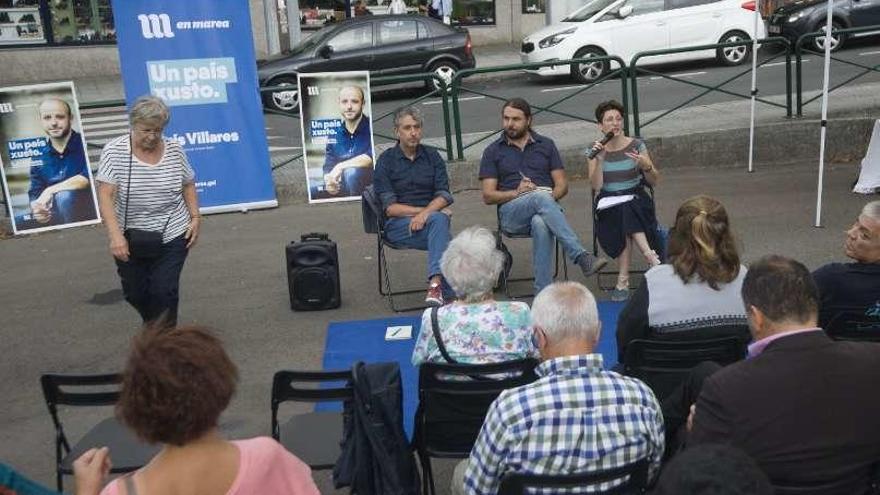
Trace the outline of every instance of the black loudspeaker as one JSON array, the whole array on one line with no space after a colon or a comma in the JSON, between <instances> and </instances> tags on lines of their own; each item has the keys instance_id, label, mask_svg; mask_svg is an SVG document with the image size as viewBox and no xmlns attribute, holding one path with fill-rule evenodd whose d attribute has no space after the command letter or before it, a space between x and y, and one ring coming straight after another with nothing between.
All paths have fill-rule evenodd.
<instances>
[{"instance_id":1,"label":"black loudspeaker","mask_svg":"<svg viewBox=\"0 0 880 495\"><path fill-rule=\"evenodd\" d=\"M291 309L300 311L319 310L338 308L341 303L340 281L337 248L336 243L330 240L326 233L311 233L301 236L301 241L290 243L286 248L286 255Z\"/></svg>"}]
</instances>

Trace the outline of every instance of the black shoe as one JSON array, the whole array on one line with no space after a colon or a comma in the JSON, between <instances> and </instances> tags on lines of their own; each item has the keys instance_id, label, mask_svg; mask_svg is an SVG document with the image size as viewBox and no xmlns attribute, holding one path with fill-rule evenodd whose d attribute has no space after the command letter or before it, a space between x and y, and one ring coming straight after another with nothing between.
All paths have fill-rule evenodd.
<instances>
[{"instance_id":1,"label":"black shoe","mask_svg":"<svg viewBox=\"0 0 880 495\"><path fill-rule=\"evenodd\" d=\"M608 259L604 257L600 257L598 258L586 251L579 256L575 262L580 268L584 276L588 278L600 270L608 263Z\"/></svg>"}]
</instances>

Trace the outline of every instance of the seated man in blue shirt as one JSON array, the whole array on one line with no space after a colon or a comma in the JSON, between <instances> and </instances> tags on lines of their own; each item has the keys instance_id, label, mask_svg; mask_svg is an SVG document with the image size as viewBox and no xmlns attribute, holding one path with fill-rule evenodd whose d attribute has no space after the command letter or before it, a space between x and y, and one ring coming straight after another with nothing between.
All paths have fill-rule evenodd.
<instances>
[{"instance_id":1,"label":"seated man in blue shirt","mask_svg":"<svg viewBox=\"0 0 880 495\"><path fill-rule=\"evenodd\" d=\"M28 192L30 203L30 218L22 218L17 223L18 229L27 229L83 221L97 218L93 198L91 193L88 168L81 136L71 127L72 113L69 104L61 99L51 98L42 101L38 107L40 122L48 138L46 145L42 148L38 164L32 165L30 171L30 187Z\"/></svg>"},{"instance_id":2,"label":"seated man in blue shirt","mask_svg":"<svg viewBox=\"0 0 880 495\"><path fill-rule=\"evenodd\" d=\"M865 205L857 219L846 233L844 248L846 256L852 259L855 263L831 263L818 268L812 275L818 287L820 297L819 326L828 331L836 330L827 328L834 316L843 311L855 312L880 321L880 201L873 201Z\"/></svg>"},{"instance_id":3,"label":"seated man in blue shirt","mask_svg":"<svg viewBox=\"0 0 880 495\"><path fill-rule=\"evenodd\" d=\"M530 234L533 241L533 258L535 294L552 282L552 258L555 246L554 237L559 240L566 255L579 266L585 276L591 276L608 262L605 258L597 259L585 249L568 223L557 201L567 195L568 187L565 172L559 153L552 140L531 130L531 108L523 98L513 98L504 103L502 113L503 135L484 150L479 172L484 203L499 205L501 228L506 232L516 234Z\"/></svg>"},{"instance_id":4,"label":"seated man in blue shirt","mask_svg":"<svg viewBox=\"0 0 880 495\"><path fill-rule=\"evenodd\" d=\"M398 144L382 153L378 159L374 179L375 191L381 201L387 218L385 226L387 240L393 244L428 251L427 275L429 282L426 303L436 305L444 305L443 288L440 260L450 240L450 211L447 207L454 202L450 193L446 166L436 149L421 145L423 120L421 113L416 107L404 107L395 114L394 123Z\"/></svg>"},{"instance_id":5,"label":"seated man in blue shirt","mask_svg":"<svg viewBox=\"0 0 880 495\"><path fill-rule=\"evenodd\" d=\"M336 131L335 138L327 144L325 152L324 175L325 190L329 195L338 197L359 196L371 181L373 170L373 154L369 116L363 114L363 109L365 97L362 88L355 86L347 86L340 89L338 99L343 122L343 126Z\"/></svg>"}]
</instances>

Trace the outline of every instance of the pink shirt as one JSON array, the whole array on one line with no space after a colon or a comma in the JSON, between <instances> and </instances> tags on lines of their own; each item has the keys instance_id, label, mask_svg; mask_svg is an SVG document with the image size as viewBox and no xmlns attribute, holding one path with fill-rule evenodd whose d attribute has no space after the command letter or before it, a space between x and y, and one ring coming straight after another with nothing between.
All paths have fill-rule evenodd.
<instances>
[{"instance_id":1,"label":"pink shirt","mask_svg":"<svg viewBox=\"0 0 880 495\"><path fill-rule=\"evenodd\" d=\"M310 468L273 439L268 437L257 437L250 439L233 441L240 451L240 464L238 474L226 495L276 494L281 495L321 495L312 479ZM102 490L101 495L119 495L124 482L117 478Z\"/></svg>"},{"instance_id":2,"label":"pink shirt","mask_svg":"<svg viewBox=\"0 0 880 495\"><path fill-rule=\"evenodd\" d=\"M752 358L760 355L767 346L774 341L787 336L803 333L817 331L822 331L822 329L817 327L812 328L798 329L769 336L752 343L748 347L748 357Z\"/></svg>"}]
</instances>

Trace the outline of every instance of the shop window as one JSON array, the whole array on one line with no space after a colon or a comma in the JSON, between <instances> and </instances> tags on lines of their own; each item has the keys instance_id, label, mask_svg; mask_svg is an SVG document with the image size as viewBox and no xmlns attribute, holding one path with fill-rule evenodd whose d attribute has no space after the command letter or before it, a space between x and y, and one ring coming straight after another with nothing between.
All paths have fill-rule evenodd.
<instances>
[{"instance_id":1,"label":"shop window","mask_svg":"<svg viewBox=\"0 0 880 495\"><path fill-rule=\"evenodd\" d=\"M453 10L451 20L453 25L495 25L495 0L453 0Z\"/></svg>"},{"instance_id":2,"label":"shop window","mask_svg":"<svg viewBox=\"0 0 880 495\"><path fill-rule=\"evenodd\" d=\"M86 44L111 42L115 41L116 36L110 4L110 0L49 0L49 11L52 22L53 39L56 44Z\"/></svg>"},{"instance_id":3,"label":"shop window","mask_svg":"<svg viewBox=\"0 0 880 495\"><path fill-rule=\"evenodd\" d=\"M532 14L545 13L546 0L522 0L522 14Z\"/></svg>"},{"instance_id":4,"label":"shop window","mask_svg":"<svg viewBox=\"0 0 880 495\"><path fill-rule=\"evenodd\" d=\"M46 40L40 8L40 0L0 0L0 45L12 45L45 44Z\"/></svg>"},{"instance_id":5,"label":"shop window","mask_svg":"<svg viewBox=\"0 0 880 495\"><path fill-rule=\"evenodd\" d=\"M345 5L343 1L339 0L299 0L300 19L300 23L303 28L309 28L318 29L325 25L334 23L345 19Z\"/></svg>"}]
</instances>

